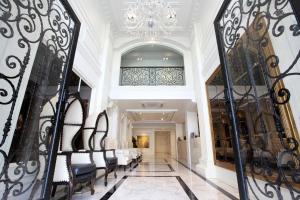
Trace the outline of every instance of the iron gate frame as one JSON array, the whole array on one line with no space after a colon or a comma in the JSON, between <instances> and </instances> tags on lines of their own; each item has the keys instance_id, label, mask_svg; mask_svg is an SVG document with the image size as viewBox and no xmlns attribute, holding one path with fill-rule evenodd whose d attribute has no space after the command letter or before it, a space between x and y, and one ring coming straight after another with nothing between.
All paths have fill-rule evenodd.
<instances>
[{"instance_id":1,"label":"iron gate frame","mask_svg":"<svg viewBox=\"0 0 300 200\"><path fill-rule=\"evenodd\" d=\"M48 146L47 156L47 160L45 168L44 179L41 189L39 199L50 199L53 178L59 142L60 137L62 129L64 113L66 101L68 97L68 88L70 80L70 76L72 71L75 55L81 24L79 19L69 3L69 0L47 0L51 3L55 1L61 4L61 5L71 21L73 22L72 31L72 35L70 38L69 48L65 60L66 60L62 67L61 77L59 85L60 87L57 93L59 98L55 105L57 111L53 119L53 124L51 130L52 136ZM25 58L24 65L25 67L22 72L22 76L23 76L30 58L37 55L31 55L30 48L31 46L28 47L29 50ZM19 92L19 88L14 91L14 93L11 102L15 103L16 99L18 98ZM6 122L4 130L9 131L11 127L10 121ZM42 35L40 35L40 38L33 43L42 43ZM4 21L11 15L7 14L9 15L1 16ZM10 190L14 188L12 187L8 190L3 191L8 195ZM10 113L14 113L14 107L12 106ZM6 140L7 134L4 134L4 144ZM6 33L5 30L7 29L3 29L1 33ZM13 36L14 32L13 28L11 31ZM31 41L25 41L29 44L31 44ZM2 79L5 75L0 74ZM36 17L34 14L30 17ZM42 9L42 4L39 5ZM11 121L11 118L7 119ZM36 176L34 180L36 182ZM29 25L27 28L30 29ZM42 26L42 31L44 31ZM23 45L24 48L24 44L19 44ZM31 189L33 189L31 185ZM7 162L7 160L4 161Z\"/></svg>"},{"instance_id":2,"label":"iron gate frame","mask_svg":"<svg viewBox=\"0 0 300 200\"><path fill-rule=\"evenodd\" d=\"M59 142L63 126L63 122L65 107L69 95L68 88L69 84L75 56L81 25L81 23L69 2L69 0L59 0L66 10L68 14L72 19L74 23L74 29L72 37L72 41L70 45L70 49L66 63L66 67L62 84L61 94L60 95L57 104L57 110L59 110L55 118L55 124L53 128L53 136L51 142L49 146L48 159L47 166L45 174L45 181L42 190L42 199L50 199L51 195L52 183L54 175L57 153L59 145Z\"/></svg>"},{"instance_id":3,"label":"iron gate frame","mask_svg":"<svg viewBox=\"0 0 300 200\"><path fill-rule=\"evenodd\" d=\"M220 61L221 68L224 81L224 95L227 106L229 113L229 118L231 123L232 129L231 136L232 134L232 139L233 149L235 157L235 165L236 169L238 186L239 194L241 200L249 200L249 194L247 184L245 179L247 176L243 167L242 158L241 146L240 141L240 131L238 125L238 118L236 112L236 104L234 98L233 92L230 88L232 87L232 83L230 79L229 71L229 67L226 61L226 53L223 47L224 47L222 38L220 25L219 22L228 7L233 0L224 0L215 18L214 23L214 27L215 31L218 50ZM294 15L300 27L300 0L288 0L294 13Z\"/></svg>"}]
</instances>

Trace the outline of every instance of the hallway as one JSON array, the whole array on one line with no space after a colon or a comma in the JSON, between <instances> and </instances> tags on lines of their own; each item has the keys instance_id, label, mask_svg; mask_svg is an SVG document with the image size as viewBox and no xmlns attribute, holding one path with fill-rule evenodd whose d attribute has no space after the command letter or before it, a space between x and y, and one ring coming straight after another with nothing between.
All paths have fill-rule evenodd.
<instances>
[{"instance_id":1,"label":"hallway","mask_svg":"<svg viewBox=\"0 0 300 200\"><path fill-rule=\"evenodd\" d=\"M172 200L192 200L203 199L214 200L237 199L238 194L236 189L229 186L225 188L222 186L226 191L223 190L214 184L205 180L198 175L188 169L182 164L173 159L169 158L166 156L157 156L159 157L145 158L139 165L133 164L132 169L125 172L121 168L118 172L118 178L114 179L112 175L110 175L107 188L104 186L103 179L96 180L95 193L92 197L88 188L85 188L81 191L73 195L73 200L81 200L85 199L90 200L104 200L108 199L113 200Z\"/></svg>"},{"instance_id":2,"label":"hallway","mask_svg":"<svg viewBox=\"0 0 300 200\"><path fill-rule=\"evenodd\" d=\"M0 200L189 200L222 200L227 199L256 200L300 200L300 76L300 0L210 0L22 0L0 0Z\"/></svg>"}]
</instances>

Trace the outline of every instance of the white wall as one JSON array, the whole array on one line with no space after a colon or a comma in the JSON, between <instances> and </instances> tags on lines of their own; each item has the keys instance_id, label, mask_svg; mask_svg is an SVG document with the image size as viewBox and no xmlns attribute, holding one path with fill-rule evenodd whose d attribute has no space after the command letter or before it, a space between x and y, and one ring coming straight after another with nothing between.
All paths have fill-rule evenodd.
<instances>
[{"instance_id":1,"label":"white wall","mask_svg":"<svg viewBox=\"0 0 300 200\"><path fill-rule=\"evenodd\" d=\"M187 145L187 160L190 167L192 163L191 158L192 151L191 146L191 135L193 132L195 136L196 135L198 134L198 122L197 113L195 112L186 112L185 115L185 125ZM198 159L200 159L199 157Z\"/></svg>"},{"instance_id":2,"label":"white wall","mask_svg":"<svg viewBox=\"0 0 300 200\"><path fill-rule=\"evenodd\" d=\"M137 59L122 59L121 66L124 67L151 67L155 66L160 67L173 67L171 66L178 67L183 67L184 65L183 59L173 58L168 59L168 61L164 61L161 59L151 59L143 58L143 60L141 61L137 61Z\"/></svg>"},{"instance_id":3,"label":"white wall","mask_svg":"<svg viewBox=\"0 0 300 200\"><path fill-rule=\"evenodd\" d=\"M170 141L171 145L171 157L175 159L177 159L177 144L176 140L177 142L176 135L176 131L174 130L173 129L170 133L170 137L171 143Z\"/></svg>"},{"instance_id":4,"label":"white wall","mask_svg":"<svg viewBox=\"0 0 300 200\"><path fill-rule=\"evenodd\" d=\"M198 164L199 162L200 157L201 159L201 138L199 137L195 138L191 138L190 142L191 156L191 166L194 166Z\"/></svg>"},{"instance_id":5,"label":"white wall","mask_svg":"<svg viewBox=\"0 0 300 200\"><path fill-rule=\"evenodd\" d=\"M119 136L120 148L128 148L128 141L129 143L128 139L127 134L128 119L126 115L124 114L126 113L121 113L121 118L120 123L119 134L120 134Z\"/></svg>"},{"instance_id":6,"label":"white wall","mask_svg":"<svg viewBox=\"0 0 300 200\"><path fill-rule=\"evenodd\" d=\"M97 113L101 111L107 106L108 92L107 90L109 85L107 82L109 81L109 66L111 61L112 47L110 35L110 25L104 15L99 10L99 3L95 0L91 0L87 1L69 1L82 24L74 62L73 69L92 89L92 93L90 105L90 114Z\"/></svg>"},{"instance_id":7,"label":"white wall","mask_svg":"<svg viewBox=\"0 0 300 200\"><path fill-rule=\"evenodd\" d=\"M103 72L99 78L98 82L97 93L96 92L98 99L96 109L96 111L102 110L106 108L108 105L110 101L109 96L111 77L112 69L111 67L112 61L113 48L112 50L112 40L111 36L110 25L108 25L105 38L107 38L104 44L104 49L102 57Z\"/></svg>"},{"instance_id":8,"label":"white wall","mask_svg":"<svg viewBox=\"0 0 300 200\"><path fill-rule=\"evenodd\" d=\"M132 51L123 55L121 61L121 66L124 67L138 67L151 66L149 67L158 66L168 66L166 67L173 66L184 66L184 63L183 56L176 52L169 49L164 49L166 48L158 46L154 46L150 45L152 46L147 46L147 49L141 50L135 49ZM167 57L169 59L165 60L164 59L162 59ZM138 60L137 58L142 58L142 60Z\"/></svg>"},{"instance_id":9,"label":"white wall","mask_svg":"<svg viewBox=\"0 0 300 200\"><path fill-rule=\"evenodd\" d=\"M176 140L177 140L179 136L183 141L184 136L186 135L185 132L185 124L177 123L176 124Z\"/></svg>"},{"instance_id":10,"label":"white wall","mask_svg":"<svg viewBox=\"0 0 300 200\"><path fill-rule=\"evenodd\" d=\"M175 131L176 139L177 150L176 153L176 158L182 162L187 162L188 158L187 157L187 150L186 141L184 141L184 136L186 136L185 125L186 124L176 123ZM180 142L179 143L178 138L181 138L182 142Z\"/></svg>"},{"instance_id":11,"label":"white wall","mask_svg":"<svg viewBox=\"0 0 300 200\"><path fill-rule=\"evenodd\" d=\"M187 150L188 146L187 145L187 141L185 140L180 140L182 141L177 141L177 148L178 152L177 159L181 162L187 165L189 164L188 161L188 156L187 158L188 153Z\"/></svg>"},{"instance_id":12,"label":"white wall","mask_svg":"<svg viewBox=\"0 0 300 200\"><path fill-rule=\"evenodd\" d=\"M121 140L119 128L121 124L120 123L120 118L119 107L115 105L112 104L111 106L107 108L107 112L109 123L109 127L108 136L113 139L116 143L117 147L120 148Z\"/></svg>"}]
</instances>

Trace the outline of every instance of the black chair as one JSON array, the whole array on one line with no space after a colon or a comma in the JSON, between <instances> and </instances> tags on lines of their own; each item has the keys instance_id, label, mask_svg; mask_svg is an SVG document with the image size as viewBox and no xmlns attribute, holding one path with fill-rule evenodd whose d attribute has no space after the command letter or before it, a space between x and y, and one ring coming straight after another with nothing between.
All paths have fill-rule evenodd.
<instances>
[{"instance_id":1,"label":"black chair","mask_svg":"<svg viewBox=\"0 0 300 200\"><path fill-rule=\"evenodd\" d=\"M53 185L52 196L54 196L56 191L57 185L68 185L68 195L67 199L71 199L71 197L74 192L74 188L77 183L89 183L90 185L91 194L94 195L94 186L96 178L96 166L92 158L93 156L93 152L85 150L77 150L75 146L75 141L78 136L82 133L85 122L85 113L82 101L78 93L69 96L65 110L63 130L62 131L60 143L60 150L57 157L53 181Z\"/></svg>"},{"instance_id":2,"label":"black chair","mask_svg":"<svg viewBox=\"0 0 300 200\"><path fill-rule=\"evenodd\" d=\"M84 141L84 148L93 152L93 159L95 162L97 170L104 170L105 182L105 186L107 186L107 178L109 173L114 172L114 177L117 178L116 172L118 164L118 160L115 154L115 149L105 149L105 139L107 136L109 128L108 117L106 111L104 111L97 115L92 115L87 118L87 122L84 129L83 139Z\"/></svg>"}]
</instances>

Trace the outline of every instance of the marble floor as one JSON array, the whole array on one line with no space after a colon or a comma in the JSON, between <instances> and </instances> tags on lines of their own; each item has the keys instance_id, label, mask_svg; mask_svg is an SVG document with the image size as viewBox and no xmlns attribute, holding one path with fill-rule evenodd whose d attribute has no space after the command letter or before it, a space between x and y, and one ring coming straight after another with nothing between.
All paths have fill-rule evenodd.
<instances>
[{"instance_id":1,"label":"marble floor","mask_svg":"<svg viewBox=\"0 0 300 200\"><path fill-rule=\"evenodd\" d=\"M237 195L226 191L226 188L216 187L185 167L185 166L173 159L160 157L153 158L144 158L142 162L137 165L133 165L132 168L125 171L121 170L118 171L118 177L115 179L112 174L110 174L107 187L105 187L103 178L97 180L95 188L95 194L91 196L88 188L84 188L79 192L74 194L72 199L75 200L124 200L195 200L215 200L236 199Z\"/></svg>"}]
</instances>

